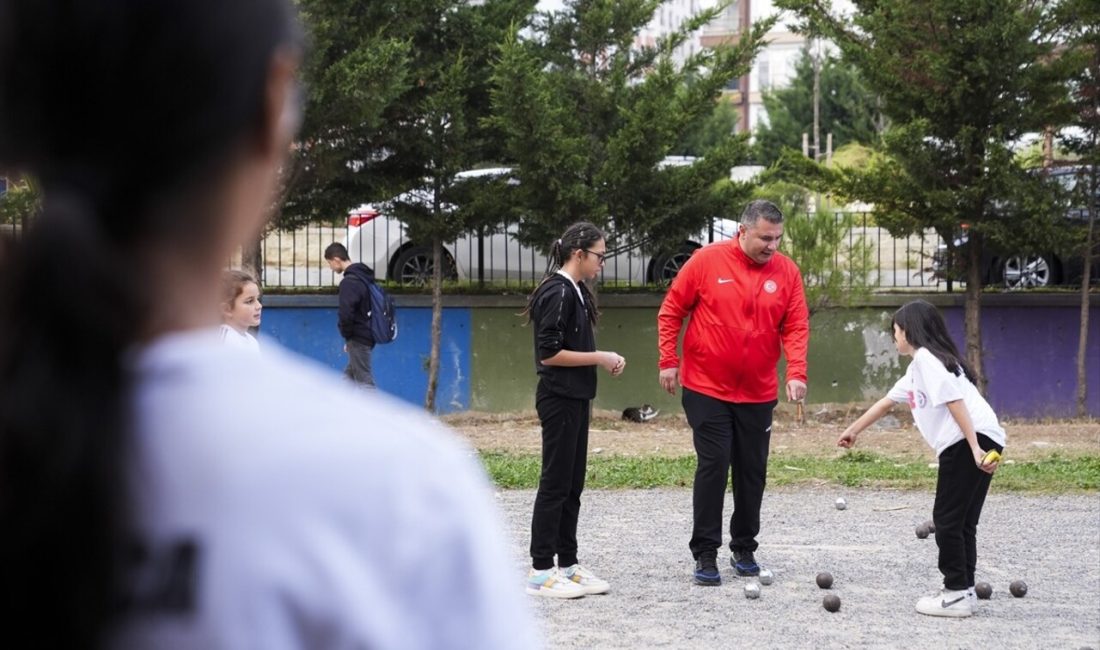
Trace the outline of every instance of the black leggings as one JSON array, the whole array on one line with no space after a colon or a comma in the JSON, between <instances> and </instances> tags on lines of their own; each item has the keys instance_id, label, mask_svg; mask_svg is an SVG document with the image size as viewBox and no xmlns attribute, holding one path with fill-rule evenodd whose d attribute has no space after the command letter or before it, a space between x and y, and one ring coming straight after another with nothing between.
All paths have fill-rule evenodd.
<instances>
[{"instance_id":1,"label":"black leggings","mask_svg":"<svg viewBox=\"0 0 1100 650\"><path fill-rule=\"evenodd\" d=\"M936 542L939 548L939 568L944 577L944 588L951 590L963 590L975 585L976 549L976 530L992 476L977 467L968 444L965 439L950 446L940 454L937 487L933 512ZM977 438L980 447L985 450L995 449L999 452L1004 449L984 434L978 433Z\"/></svg>"},{"instance_id":2,"label":"black leggings","mask_svg":"<svg viewBox=\"0 0 1100 650\"><path fill-rule=\"evenodd\" d=\"M538 394L536 398L536 407L542 426L542 470L532 518L530 553L534 570L544 570L554 567L554 555L558 556L558 565L562 567L572 566L578 562L577 530L581 496L585 479L590 413L590 400L571 399L549 394Z\"/></svg>"}]
</instances>

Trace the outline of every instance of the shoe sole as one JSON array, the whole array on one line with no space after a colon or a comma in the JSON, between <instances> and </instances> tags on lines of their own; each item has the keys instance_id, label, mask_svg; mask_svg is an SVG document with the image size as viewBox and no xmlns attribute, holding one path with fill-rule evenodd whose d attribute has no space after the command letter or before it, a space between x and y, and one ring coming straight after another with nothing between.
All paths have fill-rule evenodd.
<instances>
[{"instance_id":1,"label":"shoe sole","mask_svg":"<svg viewBox=\"0 0 1100 650\"><path fill-rule=\"evenodd\" d=\"M596 595L605 594L610 591L610 585L604 586L598 586L586 587L582 586L586 595Z\"/></svg>"},{"instance_id":2,"label":"shoe sole","mask_svg":"<svg viewBox=\"0 0 1100 650\"><path fill-rule=\"evenodd\" d=\"M712 579L708 578L704 578L697 575L693 577L695 584L702 586L721 586L721 580L720 576L717 578Z\"/></svg>"},{"instance_id":3,"label":"shoe sole","mask_svg":"<svg viewBox=\"0 0 1100 650\"><path fill-rule=\"evenodd\" d=\"M733 568L737 575L744 577L754 577L760 575L760 570L759 566L753 570L744 570L740 568L735 564L731 563L732 568Z\"/></svg>"},{"instance_id":4,"label":"shoe sole","mask_svg":"<svg viewBox=\"0 0 1100 650\"><path fill-rule=\"evenodd\" d=\"M973 613L972 611L953 609L950 608L946 609L938 608L934 610L925 611L918 607L915 609L920 614L934 617L961 618L970 617Z\"/></svg>"},{"instance_id":5,"label":"shoe sole","mask_svg":"<svg viewBox=\"0 0 1100 650\"><path fill-rule=\"evenodd\" d=\"M525 592L529 595L548 598L563 599L572 599L581 598L587 594L584 590L567 591L569 592L549 589L533 588L528 587Z\"/></svg>"}]
</instances>

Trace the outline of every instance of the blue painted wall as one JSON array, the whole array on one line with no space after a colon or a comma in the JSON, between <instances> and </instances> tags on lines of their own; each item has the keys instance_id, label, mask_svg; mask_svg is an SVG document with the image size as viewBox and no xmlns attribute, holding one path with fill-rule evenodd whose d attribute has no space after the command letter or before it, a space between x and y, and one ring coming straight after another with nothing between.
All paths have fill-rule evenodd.
<instances>
[{"instance_id":1,"label":"blue painted wall","mask_svg":"<svg viewBox=\"0 0 1100 650\"><path fill-rule=\"evenodd\" d=\"M390 344L375 346L372 358L372 368L378 388L416 405L423 405L427 387L427 368L430 351L431 310L427 308L406 307L397 309L398 338ZM336 311L334 307L281 307L264 309L260 336L276 339L284 347L311 358L342 372L346 364L342 338L336 327ZM444 310L441 349L442 358L436 400L438 413L448 413L470 409L470 310L466 308L449 308Z\"/></svg>"}]
</instances>

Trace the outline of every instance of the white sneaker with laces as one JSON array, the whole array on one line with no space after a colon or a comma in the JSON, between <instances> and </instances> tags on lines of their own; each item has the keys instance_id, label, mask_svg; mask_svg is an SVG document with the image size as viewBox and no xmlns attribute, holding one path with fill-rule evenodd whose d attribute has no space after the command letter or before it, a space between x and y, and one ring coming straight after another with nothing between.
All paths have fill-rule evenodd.
<instances>
[{"instance_id":1,"label":"white sneaker with laces","mask_svg":"<svg viewBox=\"0 0 1100 650\"><path fill-rule=\"evenodd\" d=\"M948 617L968 617L972 615L973 610L966 590L951 590L943 589L938 595L923 597L917 601L916 609L919 613L931 616Z\"/></svg>"},{"instance_id":2,"label":"white sneaker with laces","mask_svg":"<svg viewBox=\"0 0 1100 650\"><path fill-rule=\"evenodd\" d=\"M526 594L545 597L564 599L571 599L583 597L586 593L585 589L574 581L561 575L557 569L552 568L542 571L530 570L526 586Z\"/></svg>"},{"instance_id":3,"label":"white sneaker with laces","mask_svg":"<svg viewBox=\"0 0 1100 650\"><path fill-rule=\"evenodd\" d=\"M591 595L608 593L610 586L608 582L599 578L589 570L578 564L559 569L559 573L565 578L570 580L584 589L585 593Z\"/></svg>"},{"instance_id":4,"label":"white sneaker with laces","mask_svg":"<svg viewBox=\"0 0 1100 650\"><path fill-rule=\"evenodd\" d=\"M976 608L978 604L978 599L975 590L975 586L971 586L967 588L966 592L967 602L971 605L972 610Z\"/></svg>"}]
</instances>

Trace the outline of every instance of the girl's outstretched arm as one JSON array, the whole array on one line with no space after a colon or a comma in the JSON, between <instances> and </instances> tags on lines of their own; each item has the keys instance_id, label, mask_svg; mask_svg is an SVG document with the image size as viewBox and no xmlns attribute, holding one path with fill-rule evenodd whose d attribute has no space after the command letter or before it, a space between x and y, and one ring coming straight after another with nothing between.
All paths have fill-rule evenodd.
<instances>
[{"instance_id":1,"label":"girl's outstretched arm","mask_svg":"<svg viewBox=\"0 0 1100 650\"><path fill-rule=\"evenodd\" d=\"M841 447L848 448L854 446L858 434L885 415L892 409L895 403L892 399L886 397L879 400L873 405L853 423L847 427L838 440L837 445Z\"/></svg>"}]
</instances>

